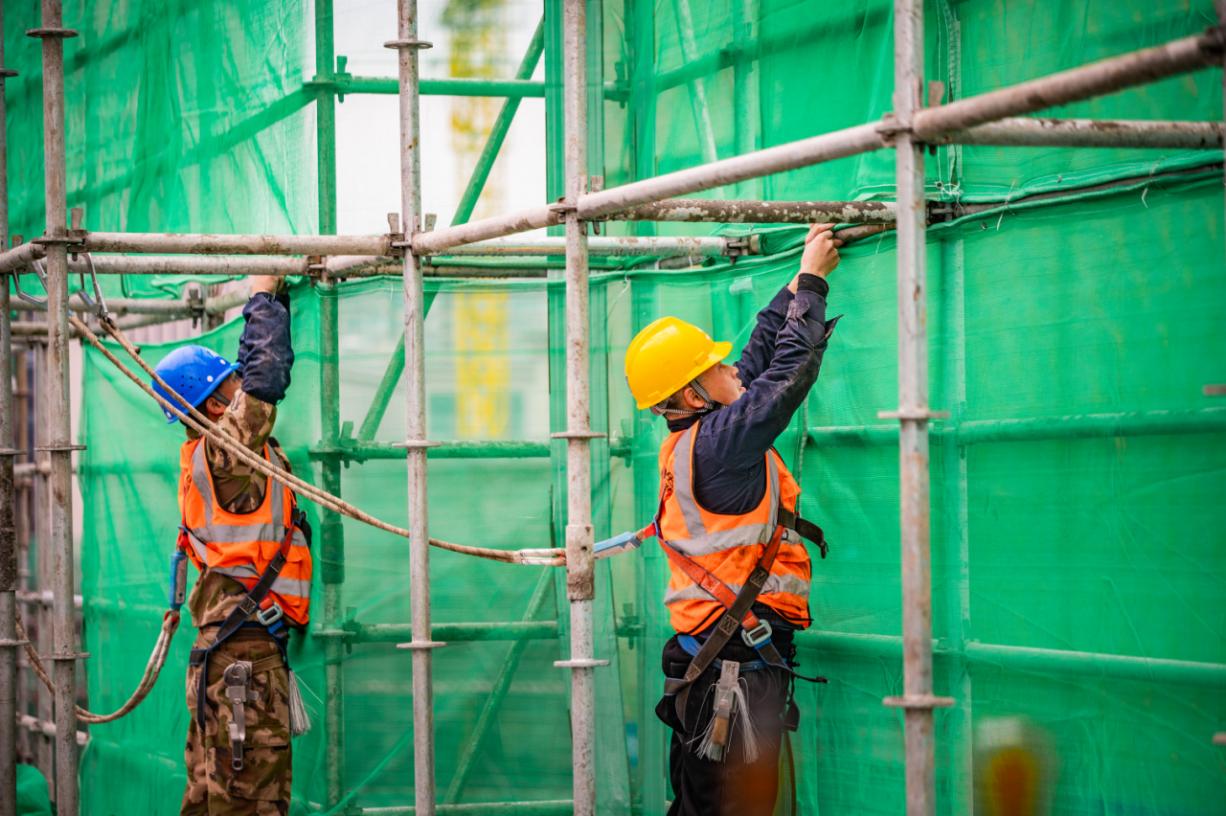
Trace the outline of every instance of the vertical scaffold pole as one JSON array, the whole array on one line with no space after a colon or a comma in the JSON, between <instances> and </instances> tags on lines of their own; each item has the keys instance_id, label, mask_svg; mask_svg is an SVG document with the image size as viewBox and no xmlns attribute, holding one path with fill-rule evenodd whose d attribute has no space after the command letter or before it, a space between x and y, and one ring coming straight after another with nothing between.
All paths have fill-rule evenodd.
<instances>
[{"instance_id":1,"label":"vertical scaffold pole","mask_svg":"<svg viewBox=\"0 0 1226 816\"><path fill-rule=\"evenodd\" d=\"M320 317L320 405L323 442L329 453L320 461L322 488L339 497L342 491L341 462L337 453L340 416L338 297L335 284L329 281L318 286ZM344 688L342 659L345 644L331 637L325 643L325 760L327 805L335 806L341 798L344 774ZM320 234L335 234L337 229L336 156L336 98L330 87L316 97L317 171L317 209ZM344 526L338 513L321 509L321 577L324 593L324 622L330 629L341 626L344 571ZM315 71L317 76L330 76L334 69L333 0L315 0Z\"/></svg>"},{"instance_id":2,"label":"vertical scaffold pole","mask_svg":"<svg viewBox=\"0 0 1226 816\"><path fill-rule=\"evenodd\" d=\"M913 138L910 131L913 116L920 106L924 64L922 0L895 0L894 58L895 62L894 106L899 128L896 143L898 304L899 312L899 408L888 414L900 421L900 491L904 653L903 658L904 696L885 699L885 704L904 709L907 816L931 816L934 812L934 740L933 707L953 702L932 696L929 464L928 423L930 416L927 391L926 224L924 146Z\"/></svg>"},{"instance_id":3,"label":"vertical scaffold pole","mask_svg":"<svg viewBox=\"0 0 1226 816\"><path fill-rule=\"evenodd\" d=\"M440 645L431 641L427 491L427 452L424 371L424 299L422 274L419 259L405 247L403 270L406 396L407 419L408 507L410 538L410 577L412 642L400 646L412 650L415 813L419 816L434 816L436 805L434 767L432 649ZM417 0L398 0L398 39L385 45L398 50L402 229L407 237L420 230L420 207L419 49L431 47L418 39Z\"/></svg>"},{"instance_id":4,"label":"vertical scaffold pole","mask_svg":"<svg viewBox=\"0 0 1226 816\"><path fill-rule=\"evenodd\" d=\"M576 207L579 196L587 191L587 141L586 0L565 0L563 12L565 216L566 254L566 338L567 430L554 436L567 439L567 521L565 539L567 562L567 590L570 607L570 658L555 664L571 670L571 712L574 813L583 816L594 814L596 797L594 760L595 720L594 668L605 663L594 659L593 610L594 589L593 530L591 521L590 422L589 340L589 275L586 225L578 219Z\"/></svg>"},{"instance_id":5,"label":"vertical scaffold pole","mask_svg":"<svg viewBox=\"0 0 1226 816\"><path fill-rule=\"evenodd\" d=\"M42 0L42 27L28 33L42 40L43 102L46 221L46 256L49 325L44 396L47 404L50 469L50 545L53 568L51 591L53 595L52 623L55 738L55 791L57 811L60 816L77 816L79 808L77 771L75 649L74 568L71 461L72 456L67 311L68 295L67 276L66 169L63 56L63 39L76 34L62 27L62 0Z\"/></svg>"},{"instance_id":6,"label":"vertical scaffold pole","mask_svg":"<svg viewBox=\"0 0 1226 816\"><path fill-rule=\"evenodd\" d=\"M15 437L15 424L10 316L9 275L0 275L0 816L14 816L16 811L17 715L17 682L16 592L18 583L18 548L15 512L17 502L14 474L15 457L18 453ZM7 159L5 82L8 72L4 68L4 33L2 12L0 7L0 249L8 246Z\"/></svg>"}]
</instances>

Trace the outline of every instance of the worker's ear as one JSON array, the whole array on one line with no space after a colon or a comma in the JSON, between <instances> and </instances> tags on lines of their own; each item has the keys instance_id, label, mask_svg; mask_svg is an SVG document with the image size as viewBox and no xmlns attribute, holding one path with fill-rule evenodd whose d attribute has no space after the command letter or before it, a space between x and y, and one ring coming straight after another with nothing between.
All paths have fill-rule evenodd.
<instances>
[{"instance_id":1,"label":"worker's ear","mask_svg":"<svg viewBox=\"0 0 1226 816\"><path fill-rule=\"evenodd\" d=\"M706 408L707 404L706 400L699 396L692 386L688 385L682 389L681 396L686 408L697 411Z\"/></svg>"}]
</instances>

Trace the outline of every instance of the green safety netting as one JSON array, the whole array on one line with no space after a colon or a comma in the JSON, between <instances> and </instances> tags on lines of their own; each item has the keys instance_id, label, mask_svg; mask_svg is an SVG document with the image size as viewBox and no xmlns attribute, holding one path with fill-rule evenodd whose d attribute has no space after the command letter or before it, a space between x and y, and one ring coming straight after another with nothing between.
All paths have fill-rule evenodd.
<instances>
[{"instance_id":1,"label":"green safety netting","mask_svg":"<svg viewBox=\"0 0 1226 816\"><path fill-rule=\"evenodd\" d=\"M1210 736L1226 727L1226 507L1221 500L1226 410L1201 390L1222 380L1223 218L1220 153L946 147L928 160L932 197L1003 206L932 229L928 255L931 405L951 415L932 424L932 520L935 690L958 701L936 715L938 813L994 812L975 781L1007 745L1022 744L1036 755L1052 812L1063 814L1207 814L1226 801L1226 760ZM315 227L313 118L298 89L309 7L267 0L242 4L70 3L64 19L88 35L68 43L70 178L93 228L310 232ZM793 743L801 812L892 814L904 809L902 715L880 699L901 692L897 430L875 414L897 405L895 244L888 235L850 246L832 280L831 310L844 314L816 389L778 446L805 488L802 510L827 528L833 553L814 570L813 631L801 638L803 664L832 678L828 686L798 688L804 722ZM593 116L593 169L610 185L865 121L887 112L893 85L889 2L607 0L589 70L618 89ZM430 531L443 539L510 548L558 545L565 522L564 451L547 436L565 426L560 284L432 281L426 331L429 432L432 439L519 441L523 457L430 459ZM434 654L439 798L464 803L565 801L571 788L566 673L551 664L568 653L565 595L558 572L433 554L432 599L438 639L452 643ZM346 520L342 541L313 510L318 566L312 629L293 649L316 729L295 743L295 808L311 813L412 803L412 721L407 634L363 628L409 621L407 544ZM99 356L87 352L81 386L81 569L90 707L106 711L128 695L156 636L175 525L176 430ZM384 519L405 524L405 471L386 446L404 437L403 384L383 395L378 387L401 335L401 285L393 280L294 290L296 370L276 428L298 472L318 482L327 458L343 451L342 495ZM655 508L659 422L633 410L619 368L632 333L662 313L678 314L742 345L758 308L795 272L797 229L764 230L768 255L689 271L619 270L596 275L592 289L593 425L610 437L593 445L594 521L598 537L640 525ZM1210 2L929 2L927 73L956 98L1202 30L1215 19ZM665 559L653 548L602 564L598 572L598 698L596 755L601 813L664 812L667 734L651 713L659 693ZM174 813L182 790L181 745L188 716L181 679L189 638L181 635L162 682L136 714L92 731L83 762L83 813ZM9 88L15 224L34 235L41 225L38 117L16 114L37 102L37 52L18 36L33 12L6 4L9 60L29 76ZM1215 120L1222 116L1220 73L1208 70L1054 111L1052 115ZM893 157L885 151L738 185L722 194L765 198L892 197ZM344 705L329 749L327 663L339 661ZM303 104L268 128L218 134L295 100ZM371 403L391 404L370 443L357 440ZM229 323L200 341L232 354L241 326ZM337 5L385 30L391 9ZM333 374L339 379L338 427L323 418ZM546 51L548 94L559 88L558 61ZM329 802L328 769L341 773L340 802ZM660 225L660 233L711 231L704 225ZM134 294L157 294L153 281L129 281ZM753 57L738 79L731 54ZM338 351L328 351L334 313ZM145 346L151 361L170 347Z\"/></svg>"}]
</instances>

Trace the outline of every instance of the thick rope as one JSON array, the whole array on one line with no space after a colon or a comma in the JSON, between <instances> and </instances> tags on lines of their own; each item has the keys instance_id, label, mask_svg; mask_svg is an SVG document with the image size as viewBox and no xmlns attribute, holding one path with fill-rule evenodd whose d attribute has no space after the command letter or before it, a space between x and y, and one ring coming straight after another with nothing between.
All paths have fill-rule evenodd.
<instances>
[{"instance_id":1,"label":"thick rope","mask_svg":"<svg viewBox=\"0 0 1226 816\"><path fill-rule=\"evenodd\" d=\"M143 675L136 689L129 698L120 708L109 714L96 714L78 706L74 707L77 720L91 724L107 723L118 719L135 709L147 696L154 686L166 661L170 644L179 625L180 615L179 611L168 610L164 616L160 634L148 661ZM54 693L55 689L39 654L29 640L19 614L16 619L16 627L18 638L25 641L25 649L30 661L31 668L48 690Z\"/></svg>"},{"instance_id":2,"label":"thick rope","mask_svg":"<svg viewBox=\"0 0 1226 816\"><path fill-rule=\"evenodd\" d=\"M105 318L100 321L103 328L138 364L149 376L186 408L186 412L154 391L150 385L132 371L109 350L84 322L74 316L69 316L69 321L82 337L100 352L128 378L188 426L205 436L209 441L229 451L256 470L328 509L379 529L406 538L410 537L409 531L378 519L335 496L301 479L251 451L218 429L213 422L193 407L162 380L140 355L138 351L122 332ZM565 562L564 551L556 548L542 549L524 549L511 551L457 544L430 538L429 544L440 549L502 562L529 565L563 566Z\"/></svg>"}]
</instances>

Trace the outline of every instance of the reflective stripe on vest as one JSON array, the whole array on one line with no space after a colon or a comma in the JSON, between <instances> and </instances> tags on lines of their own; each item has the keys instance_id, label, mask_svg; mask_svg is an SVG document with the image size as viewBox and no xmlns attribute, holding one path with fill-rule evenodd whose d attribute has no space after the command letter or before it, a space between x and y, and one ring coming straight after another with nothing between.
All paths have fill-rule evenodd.
<instances>
[{"instance_id":1,"label":"reflective stripe on vest","mask_svg":"<svg viewBox=\"0 0 1226 816\"><path fill-rule=\"evenodd\" d=\"M245 514L227 513L217 502L202 439L187 442L181 458L181 501L186 539L190 544L189 554L200 570L207 569L232 578L251 589L283 543L287 523L291 523L294 506L293 494L279 482L267 479L264 500L256 511ZM285 565L273 583L263 607L278 603L290 620L305 625L309 619L312 562L306 538L300 529L294 528ZM264 458L270 458L270 452L266 445Z\"/></svg>"},{"instance_id":2,"label":"reflective stripe on vest","mask_svg":"<svg viewBox=\"0 0 1226 816\"><path fill-rule=\"evenodd\" d=\"M800 489L775 451L767 451L764 495L751 511L741 514L720 514L705 510L695 496L693 484L693 447L701 422L697 422L683 431L672 434L661 449L660 461L663 486L657 527L662 541L730 588L735 596L776 530L780 506L795 511ZM811 565L802 537L793 531L785 529L780 549L759 599L798 626L807 626ZM665 600L674 630L685 632L713 623L722 606L678 565L670 561L670 584Z\"/></svg>"}]
</instances>

